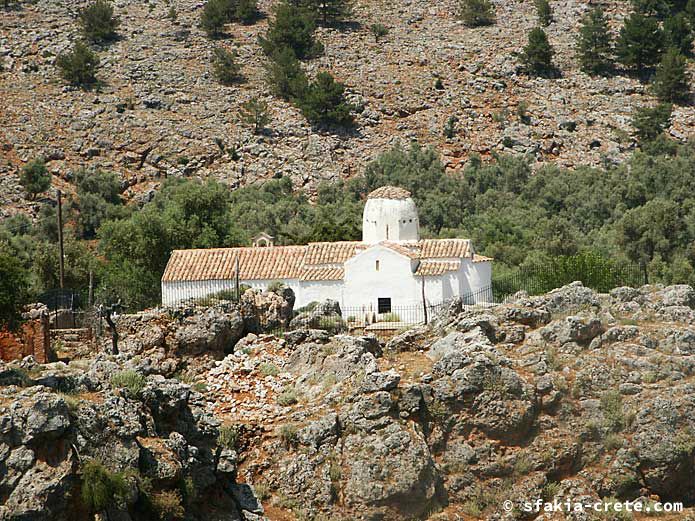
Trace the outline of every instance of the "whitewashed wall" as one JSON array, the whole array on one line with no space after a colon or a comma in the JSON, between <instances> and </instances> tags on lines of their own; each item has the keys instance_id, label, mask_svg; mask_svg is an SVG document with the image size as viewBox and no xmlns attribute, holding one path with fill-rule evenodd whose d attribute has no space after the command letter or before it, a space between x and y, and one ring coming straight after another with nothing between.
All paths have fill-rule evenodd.
<instances>
[{"instance_id":1,"label":"whitewashed wall","mask_svg":"<svg viewBox=\"0 0 695 521\"><path fill-rule=\"evenodd\" d=\"M233 290L235 286L235 281L231 280L212 280L208 281L189 281L167 282L162 282L161 286L162 290L162 301L163 305L174 305L180 301L199 298L225 290Z\"/></svg>"},{"instance_id":2,"label":"whitewashed wall","mask_svg":"<svg viewBox=\"0 0 695 521\"><path fill-rule=\"evenodd\" d=\"M320 302L329 299L336 300L342 307L344 306L343 297L343 289L344 285L341 279L336 281L300 281L298 290L295 289L296 300L295 303L295 309L303 307L312 302Z\"/></svg>"},{"instance_id":3,"label":"whitewashed wall","mask_svg":"<svg viewBox=\"0 0 695 521\"><path fill-rule=\"evenodd\" d=\"M486 302L490 296L491 290L484 292L481 290L486 290L492 286L492 262L487 261L474 263L469 259L464 259L461 264L460 272L461 274L459 278L462 284L461 295L465 295L471 293L479 293L475 303Z\"/></svg>"},{"instance_id":4,"label":"whitewashed wall","mask_svg":"<svg viewBox=\"0 0 695 521\"><path fill-rule=\"evenodd\" d=\"M344 296L345 306L349 308L362 308L377 310L378 298L391 298L392 307L417 305L421 303L420 282L413 274L416 262L383 246L374 246L348 260L345 264L345 283ZM376 270L376 263L379 259L379 271Z\"/></svg>"},{"instance_id":5,"label":"whitewashed wall","mask_svg":"<svg viewBox=\"0 0 695 521\"><path fill-rule=\"evenodd\" d=\"M411 198L401 200L387 199L368 199L363 214L363 242L372 244L387 240L392 241L415 241L419 239L419 220L416 206Z\"/></svg>"}]
</instances>

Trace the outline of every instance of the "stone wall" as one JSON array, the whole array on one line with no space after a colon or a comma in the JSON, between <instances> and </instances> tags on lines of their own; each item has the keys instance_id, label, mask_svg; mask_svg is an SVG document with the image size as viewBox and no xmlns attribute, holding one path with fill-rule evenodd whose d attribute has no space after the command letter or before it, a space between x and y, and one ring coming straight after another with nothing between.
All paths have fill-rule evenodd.
<instances>
[{"instance_id":1,"label":"stone wall","mask_svg":"<svg viewBox=\"0 0 695 521\"><path fill-rule=\"evenodd\" d=\"M27 356L33 356L38 363L47 363L53 360L50 339L48 314L40 309L32 309L25 316L26 320L17 331L13 332L5 330L0 331L0 359L6 361L19 360Z\"/></svg>"}]
</instances>

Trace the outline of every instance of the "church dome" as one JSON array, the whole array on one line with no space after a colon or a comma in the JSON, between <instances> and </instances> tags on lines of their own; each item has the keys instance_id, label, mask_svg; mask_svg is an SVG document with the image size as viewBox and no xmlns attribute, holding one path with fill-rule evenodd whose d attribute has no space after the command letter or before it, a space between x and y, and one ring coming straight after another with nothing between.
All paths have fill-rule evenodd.
<instances>
[{"instance_id":1,"label":"church dome","mask_svg":"<svg viewBox=\"0 0 695 521\"><path fill-rule=\"evenodd\" d=\"M412 196L410 192L402 188L394 186L388 186L388 185L376 189L368 195L368 199L390 199L401 200L408 199Z\"/></svg>"},{"instance_id":2,"label":"church dome","mask_svg":"<svg viewBox=\"0 0 695 521\"><path fill-rule=\"evenodd\" d=\"M370 244L386 241L398 242L419 240L419 220L416 206L409 192L403 188L392 186L383 186L375 190L368 195L363 214L363 242Z\"/></svg>"}]
</instances>

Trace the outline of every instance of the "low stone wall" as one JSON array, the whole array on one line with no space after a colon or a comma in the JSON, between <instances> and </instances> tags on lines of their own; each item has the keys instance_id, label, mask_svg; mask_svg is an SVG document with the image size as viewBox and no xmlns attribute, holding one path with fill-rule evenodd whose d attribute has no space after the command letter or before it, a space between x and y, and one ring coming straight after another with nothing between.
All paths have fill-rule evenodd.
<instances>
[{"instance_id":1,"label":"low stone wall","mask_svg":"<svg viewBox=\"0 0 695 521\"><path fill-rule=\"evenodd\" d=\"M35 308L28 311L24 316L27 320L22 324L18 331L14 332L4 330L0 332L0 359L7 362L21 359L27 356L33 356L38 363L47 363L53 361L53 356L51 347L49 321L48 314L42 309Z\"/></svg>"}]
</instances>

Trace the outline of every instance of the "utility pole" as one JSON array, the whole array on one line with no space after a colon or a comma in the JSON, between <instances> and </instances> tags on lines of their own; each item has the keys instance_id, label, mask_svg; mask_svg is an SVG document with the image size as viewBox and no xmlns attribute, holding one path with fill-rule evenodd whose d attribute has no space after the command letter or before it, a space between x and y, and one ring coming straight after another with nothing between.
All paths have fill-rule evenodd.
<instances>
[{"instance_id":1,"label":"utility pole","mask_svg":"<svg viewBox=\"0 0 695 521\"><path fill-rule=\"evenodd\" d=\"M421 282L422 300L423 304L424 320L425 325L429 324L428 323L428 315L426 299L425 294L425 279L424 275L421 275Z\"/></svg>"},{"instance_id":2,"label":"utility pole","mask_svg":"<svg viewBox=\"0 0 695 521\"><path fill-rule=\"evenodd\" d=\"M88 307L91 308L93 304L93 270L90 269L89 274L89 281L88 302Z\"/></svg>"},{"instance_id":3,"label":"utility pole","mask_svg":"<svg viewBox=\"0 0 695 521\"><path fill-rule=\"evenodd\" d=\"M59 265L60 287L62 290L64 287L64 251L63 232L62 209L62 195L60 190L57 190L57 214L58 228L59 250Z\"/></svg>"},{"instance_id":4,"label":"utility pole","mask_svg":"<svg viewBox=\"0 0 695 521\"><path fill-rule=\"evenodd\" d=\"M240 294L239 273L239 254L237 253L235 261L235 290L237 301L240 301Z\"/></svg>"}]
</instances>

